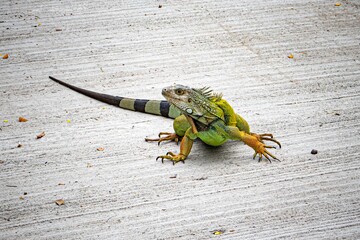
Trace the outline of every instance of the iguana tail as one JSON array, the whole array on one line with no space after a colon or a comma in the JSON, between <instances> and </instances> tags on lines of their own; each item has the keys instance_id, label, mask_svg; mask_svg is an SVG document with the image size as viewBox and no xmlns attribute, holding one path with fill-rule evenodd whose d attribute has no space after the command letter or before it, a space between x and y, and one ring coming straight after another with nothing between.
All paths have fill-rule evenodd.
<instances>
[{"instance_id":1,"label":"iguana tail","mask_svg":"<svg viewBox=\"0 0 360 240\"><path fill-rule=\"evenodd\" d=\"M164 100L158 100L136 99L109 95L95 92L80 88L69 84L59 80L53 77L49 76L50 79L64 86L84 95L102 102L119 107L124 109L151 114L163 116L169 118L175 118L180 115L180 111L168 102Z\"/></svg>"}]
</instances>

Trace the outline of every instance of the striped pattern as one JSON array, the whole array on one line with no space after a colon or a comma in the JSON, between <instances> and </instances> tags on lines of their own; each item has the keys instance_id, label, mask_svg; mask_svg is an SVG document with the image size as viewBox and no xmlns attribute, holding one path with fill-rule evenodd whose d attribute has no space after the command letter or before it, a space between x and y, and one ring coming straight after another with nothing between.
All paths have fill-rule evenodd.
<instances>
[{"instance_id":1,"label":"striped pattern","mask_svg":"<svg viewBox=\"0 0 360 240\"><path fill-rule=\"evenodd\" d=\"M55 78L50 76L49 78L54 81L64 86L77 92L97 100L103 102L125 109L140 112L151 114L158 115L169 118L175 118L181 114L179 110L164 100L161 101L159 100L135 99L109 95L95 92L80 88L64 82Z\"/></svg>"},{"instance_id":2,"label":"striped pattern","mask_svg":"<svg viewBox=\"0 0 360 240\"><path fill-rule=\"evenodd\" d=\"M160 101L160 100L135 99L130 98L123 98L119 103L119 107L125 109L152 114L154 115L158 115L169 118L174 118L178 117L181 113L180 110L175 107L168 102L164 100Z\"/></svg>"}]
</instances>

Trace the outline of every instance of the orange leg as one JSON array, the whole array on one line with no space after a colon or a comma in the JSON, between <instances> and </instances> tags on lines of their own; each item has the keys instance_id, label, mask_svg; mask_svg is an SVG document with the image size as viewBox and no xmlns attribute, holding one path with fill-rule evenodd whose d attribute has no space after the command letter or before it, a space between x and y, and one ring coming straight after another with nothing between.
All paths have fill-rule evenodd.
<instances>
[{"instance_id":1,"label":"orange leg","mask_svg":"<svg viewBox=\"0 0 360 240\"><path fill-rule=\"evenodd\" d=\"M185 136L182 139L180 145L180 152L179 154L175 154L171 152L167 152L166 155L162 155L157 157L156 160L161 159L163 163L164 159L167 159L173 162L173 164L175 164L181 161L181 162L185 163L184 161L190 153L194 140L194 135L191 128L189 128L186 132Z\"/></svg>"},{"instance_id":2,"label":"orange leg","mask_svg":"<svg viewBox=\"0 0 360 240\"><path fill-rule=\"evenodd\" d=\"M229 127L228 128L228 132L233 139L237 139L242 141L247 145L254 149L255 153L254 152L253 158L255 159L256 156L259 155L259 161L261 161L263 156L270 162L271 162L271 158L274 160L281 161L266 149L275 148L277 147L267 145L262 141L270 141L274 142L279 145L280 149L281 147L281 143L274 139L272 134L259 134L251 133L249 134L243 131L238 130L237 128Z\"/></svg>"}]
</instances>

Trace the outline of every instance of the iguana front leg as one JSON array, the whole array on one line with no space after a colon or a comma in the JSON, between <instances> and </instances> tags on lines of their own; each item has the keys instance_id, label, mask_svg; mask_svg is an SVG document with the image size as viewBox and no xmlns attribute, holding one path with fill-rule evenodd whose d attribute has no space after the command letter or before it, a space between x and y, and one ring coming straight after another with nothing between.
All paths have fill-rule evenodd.
<instances>
[{"instance_id":1,"label":"iguana front leg","mask_svg":"<svg viewBox=\"0 0 360 240\"><path fill-rule=\"evenodd\" d=\"M274 148L276 147L267 145L263 142L264 140L268 141L272 141L278 144L281 149L281 143L274 139L273 138L272 134L259 134L251 133L249 134L243 131L241 131L237 128L235 127L227 126L227 131L231 138L243 141L244 143L254 149L255 152L253 156L254 160L257 155L259 156L259 161L261 161L263 156L270 162L271 162L271 158L280 161L279 159L272 154L266 149L270 148Z\"/></svg>"},{"instance_id":2,"label":"iguana front leg","mask_svg":"<svg viewBox=\"0 0 360 240\"><path fill-rule=\"evenodd\" d=\"M194 141L196 138L195 134L192 132L192 128L189 128L186 132L184 137L183 137L181 142L180 145L180 152L179 154L175 154L171 152L167 152L166 155L158 156L156 159L156 160L161 159L163 163L164 158L165 159L167 159L173 162L173 164L175 164L181 161L182 162L184 163L185 158L186 159L190 152Z\"/></svg>"}]
</instances>

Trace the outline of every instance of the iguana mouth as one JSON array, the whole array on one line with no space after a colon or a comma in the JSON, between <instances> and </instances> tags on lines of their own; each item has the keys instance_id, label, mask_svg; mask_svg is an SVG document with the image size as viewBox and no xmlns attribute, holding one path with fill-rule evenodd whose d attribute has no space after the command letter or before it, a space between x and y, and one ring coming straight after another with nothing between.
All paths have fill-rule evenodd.
<instances>
[{"instance_id":1,"label":"iguana mouth","mask_svg":"<svg viewBox=\"0 0 360 240\"><path fill-rule=\"evenodd\" d=\"M167 100L168 96L171 97L168 95L170 95L167 88L163 88L162 90L162 94Z\"/></svg>"}]
</instances>

